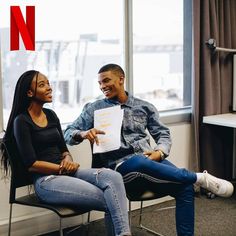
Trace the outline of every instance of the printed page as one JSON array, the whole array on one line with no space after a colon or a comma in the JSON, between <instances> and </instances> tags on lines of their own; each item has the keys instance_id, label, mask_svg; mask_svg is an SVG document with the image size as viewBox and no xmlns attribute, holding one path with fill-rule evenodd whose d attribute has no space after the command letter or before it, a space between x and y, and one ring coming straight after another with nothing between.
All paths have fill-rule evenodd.
<instances>
[{"instance_id":1,"label":"printed page","mask_svg":"<svg viewBox=\"0 0 236 236\"><path fill-rule=\"evenodd\" d=\"M94 142L93 149L93 153L102 153L114 150L119 149L121 144L120 139L121 129L123 117L123 111L120 106L114 106L108 108L97 110L94 113L94 128L101 130L105 132L105 135L101 134L98 134L99 145L95 144Z\"/></svg>"}]
</instances>

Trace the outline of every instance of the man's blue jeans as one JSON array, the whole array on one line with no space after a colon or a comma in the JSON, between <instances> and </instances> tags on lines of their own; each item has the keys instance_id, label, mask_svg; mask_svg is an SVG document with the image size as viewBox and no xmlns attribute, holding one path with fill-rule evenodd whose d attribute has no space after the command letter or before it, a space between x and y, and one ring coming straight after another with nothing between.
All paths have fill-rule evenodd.
<instances>
[{"instance_id":1,"label":"man's blue jeans","mask_svg":"<svg viewBox=\"0 0 236 236\"><path fill-rule=\"evenodd\" d=\"M127 203L125 191L122 178L120 174L109 169L102 168L100 169L82 169L77 171L74 176L58 175L52 175L40 177L35 181L35 191L38 197L43 201L48 203L74 206L82 209L104 211L105 213L105 220L108 231L108 235L114 235L118 236L125 235L130 233L128 218Z\"/></svg>"},{"instance_id":2,"label":"man's blue jeans","mask_svg":"<svg viewBox=\"0 0 236 236\"><path fill-rule=\"evenodd\" d=\"M178 236L190 236L194 235L194 194L193 183L195 183L197 178L196 174L187 170L183 168L178 168L171 163L167 160L163 160L162 162L156 162L149 159L143 155L133 155L131 158L125 161L119 166L118 165L117 171L121 173L123 177L127 174L138 172L154 177L160 184L153 183L157 189L159 188L161 194L172 195L176 200L176 224L177 232Z\"/></svg>"}]
</instances>

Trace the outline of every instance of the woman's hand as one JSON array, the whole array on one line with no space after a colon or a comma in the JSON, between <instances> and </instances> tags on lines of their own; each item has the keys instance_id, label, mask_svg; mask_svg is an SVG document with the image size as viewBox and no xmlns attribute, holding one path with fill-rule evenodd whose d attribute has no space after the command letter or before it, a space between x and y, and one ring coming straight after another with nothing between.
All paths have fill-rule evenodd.
<instances>
[{"instance_id":1,"label":"woman's hand","mask_svg":"<svg viewBox=\"0 0 236 236\"><path fill-rule=\"evenodd\" d=\"M73 161L70 155L66 155L62 161L61 161L59 169L59 174L68 174L75 173L79 167L80 165L79 163L73 162Z\"/></svg>"}]
</instances>

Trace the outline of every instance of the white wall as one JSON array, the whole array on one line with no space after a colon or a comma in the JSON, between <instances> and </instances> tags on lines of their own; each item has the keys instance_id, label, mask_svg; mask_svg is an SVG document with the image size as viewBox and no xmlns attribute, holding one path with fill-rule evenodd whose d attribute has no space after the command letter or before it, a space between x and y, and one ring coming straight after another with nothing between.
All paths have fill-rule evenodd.
<instances>
[{"instance_id":1,"label":"white wall","mask_svg":"<svg viewBox=\"0 0 236 236\"><path fill-rule=\"evenodd\" d=\"M16 205L13 205L13 218L12 235L17 236L28 236L37 235L46 232L57 230L59 225L58 217L54 214L48 211L42 210L38 208L29 207ZM184 167L188 168L189 164L189 157L191 154L192 139L191 128L190 124L182 123L175 125L169 125L172 137L173 143L172 149L170 155L168 159L179 167ZM4 182L2 178L0 181L0 227L0 235L2 236L7 235L8 220L9 214L9 205L8 201L9 195L9 181ZM75 159L80 162L82 168L86 168L90 167L91 163L91 152L90 147L88 142L84 142L78 146L69 147L72 154ZM82 217L76 217L72 220L67 218L63 223L64 226L75 225L83 220L86 220L86 216L84 215L82 220ZM94 220L103 217L103 213L93 211L92 216L92 220ZM19 194L27 192L27 189L22 189ZM150 201L150 205L158 202L156 201ZM137 204L135 204L133 208L137 208ZM170 198L165 198L162 200L167 200Z\"/></svg>"}]
</instances>

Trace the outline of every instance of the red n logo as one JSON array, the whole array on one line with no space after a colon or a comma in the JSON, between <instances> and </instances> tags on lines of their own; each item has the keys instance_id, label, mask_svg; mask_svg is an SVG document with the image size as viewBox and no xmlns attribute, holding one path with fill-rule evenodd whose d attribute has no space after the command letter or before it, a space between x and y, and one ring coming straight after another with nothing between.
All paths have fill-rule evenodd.
<instances>
[{"instance_id":1,"label":"red n logo","mask_svg":"<svg viewBox=\"0 0 236 236\"><path fill-rule=\"evenodd\" d=\"M26 22L25 22L21 11L19 6L11 6L10 27L11 27L10 33L10 50L19 50L19 34L21 34L21 37L24 43L26 50L30 50L34 51L35 49L35 6L26 6Z\"/></svg>"}]
</instances>

